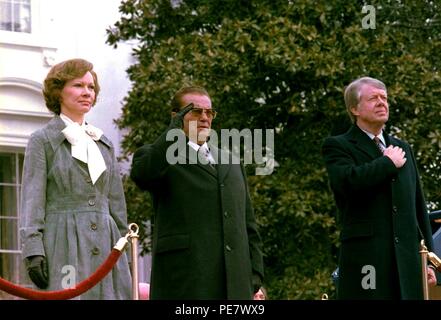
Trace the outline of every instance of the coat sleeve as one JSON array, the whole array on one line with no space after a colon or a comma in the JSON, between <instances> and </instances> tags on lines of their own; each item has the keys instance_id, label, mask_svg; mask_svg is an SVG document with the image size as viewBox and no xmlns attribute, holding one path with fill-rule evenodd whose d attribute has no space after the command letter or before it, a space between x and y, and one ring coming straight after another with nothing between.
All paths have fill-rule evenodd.
<instances>
[{"instance_id":1,"label":"coat sleeve","mask_svg":"<svg viewBox=\"0 0 441 320\"><path fill-rule=\"evenodd\" d=\"M433 251L433 238L429 218L427 207L423 191L421 185L420 177L415 157L411 148L407 145L410 155L411 160L415 169L416 175L416 210L418 222L418 225L425 240L425 244L429 251Z\"/></svg>"},{"instance_id":2,"label":"coat sleeve","mask_svg":"<svg viewBox=\"0 0 441 320\"><path fill-rule=\"evenodd\" d=\"M369 162L361 164L357 164L354 158L352 150L342 145L338 139L334 137L329 137L323 142L322 151L329 177L332 189L337 192L344 194L366 190L376 186L384 182L392 176L398 173L398 170L390 159L385 156L379 157Z\"/></svg>"},{"instance_id":3,"label":"coat sleeve","mask_svg":"<svg viewBox=\"0 0 441 320\"><path fill-rule=\"evenodd\" d=\"M124 194L124 190L121 178L118 162L116 159L113 147L112 150L112 177L110 182L109 201L110 214L115 222L121 235L124 236L127 232L127 213L126 200Z\"/></svg>"},{"instance_id":4,"label":"coat sleeve","mask_svg":"<svg viewBox=\"0 0 441 320\"><path fill-rule=\"evenodd\" d=\"M170 164L167 158L167 154L169 147L173 144L173 140L169 139L168 134L170 131L166 130L153 144L146 144L137 150L133 156L132 165L130 176L138 187L144 190L154 190L160 183L160 178L163 176ZM178 143L182 143L186 141L184 131L175 128L174 135L178 137Z\"/></svg>"},{"instance_id":5,"label":"coat sleeve","mask_svg":"<svg viewBox=\"0 0 441 320\"><path fill-rule=\"evenodd\" d=\"M255 217L253 208L251 202L249 191L248 184L245 172L243 166L241 166L243 176L246 190L246 223L248 236L249 246L251 258L252 271L260 276L261 280L263 280L264 276L263 258L262 249L262 243L260 235L258 231Z\"/></svg>"},{"instance_id":6,"label":"coat sleeve","mask_svg":"<svg viewBox=\"0 0 441 320\"><path fill-rule=\"evenodd\" d=\"M45 222L45 217L47 174L47 161L44 144L44 139L41 131L31 135L25 153L21 194L21 209L20 230L22 245L22 254L23 258L35 255L45 255L43 241Z\"/></svg>"}]
</instances>

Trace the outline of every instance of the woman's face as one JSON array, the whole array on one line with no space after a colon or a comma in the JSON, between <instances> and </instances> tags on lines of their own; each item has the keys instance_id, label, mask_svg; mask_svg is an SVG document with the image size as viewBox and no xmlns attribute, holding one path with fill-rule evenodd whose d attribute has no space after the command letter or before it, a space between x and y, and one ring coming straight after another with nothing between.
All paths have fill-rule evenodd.
<instances>
[{"instance_id":1,"label":"woman's face","mask_svg":"<svg viewBox=\"0 0 441 320\"><path fill-rule=\"evenodd\" d=\"M67 82L61 92L61 112L71 118L83 117L91 108L94 103L95 99L95 85L94 80L92 74L88 71L81 77L73 79Z\"/></svg>"}]
</instances>

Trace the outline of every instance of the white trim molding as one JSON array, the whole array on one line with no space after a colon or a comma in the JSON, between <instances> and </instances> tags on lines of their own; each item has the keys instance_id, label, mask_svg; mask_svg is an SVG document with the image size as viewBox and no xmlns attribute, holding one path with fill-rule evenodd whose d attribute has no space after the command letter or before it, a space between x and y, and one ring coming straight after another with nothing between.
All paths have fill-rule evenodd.
<instances>
[{"instance_id":1,"label":"white trim molding","mask_svg":"<svg viewBox=\"0 0 441 320\"><path fill-rule=\"evenodd\" d=\"M43 86L39 83L35 81L27 79L14 77L3 77L1 78L0 79L0 87L3 86L11 86L20 87L37 92L41 94Z\"/></svg>"},{"instance_id":2,"label":"white trim molding","mask_svg":"<svg viewBox=\"0 0 441 320\"><path fill-rule=\"evenodd\" d=\"M26 147L29 138L32 133L45 125L54 115L45 107L42 91L42 84L32 80L16 77L0 77L0 147L9 147L22 148Z\"/></svg>"}]
</instances>

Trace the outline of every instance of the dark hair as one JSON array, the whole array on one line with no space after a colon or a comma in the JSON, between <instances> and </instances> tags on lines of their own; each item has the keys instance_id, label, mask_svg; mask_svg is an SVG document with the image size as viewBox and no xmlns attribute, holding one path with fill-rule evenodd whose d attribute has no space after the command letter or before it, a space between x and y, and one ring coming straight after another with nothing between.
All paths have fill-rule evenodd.
<instances>
[{"instance_id":1,"label":"dark hair","mask_svg":"<svg viewBox=\"0 0 441 320\"><path fill-rule=\"evenodd\" d=\"M47 108L56 114L59 115L61 111L61 92L67 82L73 79L84 76L88 71L92 74L94 81L95 101L94 99L93 105L95 105L100 89L97 76L93 69L93 64L83 59L71 59L58 63L52 67L44 81L43 93Z\"/></svg>"},{"instance_id":2,"label":"dark hair","mask_svg":"<svg viewBox=\"0 0 441 320\"><path fill-rule=\"evenodd\" d=\"M187 87L183 87L177 91L173 97L171 104L172 110L173 111L179 111L184 106L181 98L187 94L196 94L204 96L211 97L210 96L206 89L202 87L194 86L185 86Z\"/></svg>"}]
</instances>

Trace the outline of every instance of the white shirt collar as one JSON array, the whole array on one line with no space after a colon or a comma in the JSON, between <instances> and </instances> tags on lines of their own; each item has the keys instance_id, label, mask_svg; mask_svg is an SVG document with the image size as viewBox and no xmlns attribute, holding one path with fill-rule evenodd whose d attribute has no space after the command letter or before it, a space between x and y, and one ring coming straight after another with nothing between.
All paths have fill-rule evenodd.
<instances>
[{"instance_id":1,"label":"white shirt collar","mask_svg":"<svg viewBox=\"0 0 441 320\"><path fill-rule=\"evenodd\" d=\"M207 142L204 142L204 144L200 145L190 140L189 139L188 144L189 146L197 152L198 152L201 147L203 152L204 150L208 159L207 159L211 164L215 164L216 162L214 159L213 155L212 155L209 147L208 146Z\"/></svg>"},{"instance_id":2,"label":"white shirt collar","mask_svg":"<svg viewBox=\"0 0 441 320\"><path fill-rule=\"evenodd\" d=\"M383 131L380 131L382 132L378 135L377 136L380 140L383 145L383 146L387 146L386 145L385 139L383 135ZM377 135L375 135L365 130L360 128L360 129L368 135L371 140Z\"/></svg>"},{"instance_id":3,"label":"white shirt collar","mask_svg":"<svg viewBox=\"0 0 441 320\"><path fill-rule=\"evenodd\" d=\"M194 149L196 151L200 150L199 149L199 148L204 147L204 148L209 150L208 144L205 141L203 145L199 145L196 143L190 140L188 142L188 145Z\"/></svg>"}]
</instances>

